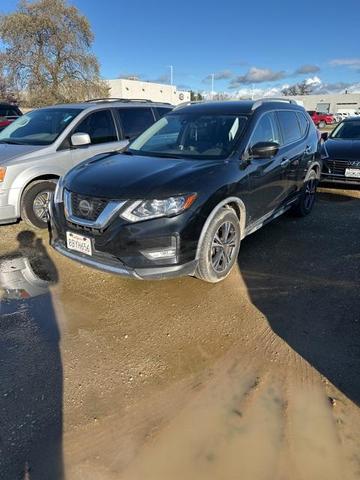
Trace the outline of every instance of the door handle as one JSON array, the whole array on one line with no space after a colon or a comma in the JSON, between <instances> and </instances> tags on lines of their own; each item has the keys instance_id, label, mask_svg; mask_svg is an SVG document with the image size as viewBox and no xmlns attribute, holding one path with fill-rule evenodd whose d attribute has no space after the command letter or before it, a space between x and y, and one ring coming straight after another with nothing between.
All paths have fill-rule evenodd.
<instances>
[{"instance_id":1,"label":"door handle","mask_svg":"<svg viewBox=\"0 0 360 480\"><path fill-rule=\"evenodd\" d=\"M281 166L281 167L285 168L290 162L291 161L287 158L283 158L283 159L280 164Z\"/></svg>"}]
</instances>

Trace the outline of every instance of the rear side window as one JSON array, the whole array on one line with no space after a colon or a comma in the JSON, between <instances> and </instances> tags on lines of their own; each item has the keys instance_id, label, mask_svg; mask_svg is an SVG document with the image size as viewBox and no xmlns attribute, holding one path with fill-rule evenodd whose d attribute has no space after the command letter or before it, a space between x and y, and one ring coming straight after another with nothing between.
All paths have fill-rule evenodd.
<instances>
[{"instance_id":1,"label":"rear side window","mask_svg":"<svg viewBox=\"0 0 360 480\"><path fill-rule=\"evenodd\" d=\"M301 134L303 137L306 133L308 128L309 123L308 120L304 114L300 112L297 113Z\"/></svg>"},{"instance_id":2,"label":"rear side window","mask_svg":"<svg viewBox=\"0 0 360 480\"><path fill-rule=\"evenodd\" d=\"M170 108L169 108L158 107L154 109L156 110L159 117L160 118L168 113L172 111L172 109Z\"/></svg>"},{"instance_id":3,"label":"rear side window","mask_svg":"<svg viewBox=\"0 0 360 480\"><path fill-rule=\"evenodd\" d=\"M290 111L278 111L278 116L283 135L284 144L288 144L296 141L300 139L303 135L301 134L300 127L298 119L296 112Z\"/></svg>"},{"instance_id":4,"label":"rear side window","mask_svg":"<svg viewBox=\"0 0 360 480\"><path fill-rule=\"evenodd\" d=\"M113 118L109 110L100 110L89 115L78 125L73 133L88 133L91 139L91 144L99 144L104 143L113 142L118 140L114 123Z\"/></svg>"},{"instance_id":5,"label":"rear side window","mask_svg":"<svg viewBox=\"0 0 360 480\"><path fill-rule=\"evenodd\" d=\"M144 131L155 122L154 116L152 110L149 108L142 108L138 107L136 108L121 108L117 109L121 121L124 137L127 138L134 138Z\"/></svg>"},{"instance_id":6,"label":"rear side window","mask_svg":"<svg viewBox=\"0 0 360 480\"><path fill-rule=\"evenodd\" d=\"M270 112L262 116L256 126L250 141L250 148L254 146L256 143L263 142L275 142L281 144L277 121L274 113Z\"/></svg>"}]
</instances>

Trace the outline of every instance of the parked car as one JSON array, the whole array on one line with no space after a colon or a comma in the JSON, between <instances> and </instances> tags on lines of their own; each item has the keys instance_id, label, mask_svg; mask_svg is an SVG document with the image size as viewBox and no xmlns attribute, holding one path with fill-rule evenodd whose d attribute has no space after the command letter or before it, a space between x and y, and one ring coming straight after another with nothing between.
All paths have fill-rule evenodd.
<instances>
[{"instance_id":1,"label":"parked car","mask_svg":"<svg viewBox=\"0 0 360 480\"><path fill-rule=\"evenodd\" d=\"M6 127L19 117L23 115L20 109L15 105L0 102L0 132Z\"/></svg>"},{"instance_id":2,"label":"parked car","mask_svg":"<svg viewBox=\"0 0 360 480\"><path fill-rule=\"evenodd\" d=\"M341 122L333 131L330 135L322 134L325 141L322 146L323 169L322 170L322 180L328 182L336 182L359 185L360 183L360 117L349 117Z\"/></svg>"},{"instance_id":3,"label":"parked car","mask_svg":"<svg viewBox=\"0 0 360 480\"><path fill-rule=\"evenodd\" d=\"M10 125L0 133L0 224L10 223L22 218L34 227L47 228L47 208L50 195L55 189L57 180L75 165L97 154L124 149L128 143L172 108L170 105L143 101L117 101L117 99L101 99L84 103L68 105L60 105L39 109L26 114Z\"/></svg>"},{"instance_id":4,"label":"parked car","mask_svg":"<svg viewBox=\"0 0 360 480\"><path fill-rule=\"evenodd\" d=\"M327 125L331 125L335 123L336 121L333 114L328 113L324 113L313 111L308 111L308 113L312 119L315 125L319 127L319 128L323 128Z\"/></svg>"},{"instance_id":5,"label":"parked car","mask_svg":"<svg viewBox=\"0 0 360 480\"><path fill-rule=\"evenodd\" d=\"M308 215L313 208L321 167L318 132L305 110L291 101L269 100L203 103L180 107L165 116L136 139L125 152L100 155L74 168L59 182L50 208L51 244L60 253L84 264L110 272L141 279L171 277L189 274L209 282L218 282L228 275L237 258L241 240L287 210L292 209L300 216Z\"/></svg>"}]
</instances>

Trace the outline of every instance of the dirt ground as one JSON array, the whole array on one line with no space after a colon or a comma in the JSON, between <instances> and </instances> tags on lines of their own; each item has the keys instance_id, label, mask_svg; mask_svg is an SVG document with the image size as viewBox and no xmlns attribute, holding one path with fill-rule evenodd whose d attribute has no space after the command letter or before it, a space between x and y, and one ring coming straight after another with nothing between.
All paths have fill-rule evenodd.
<instances>
[{"instance_id":1,"label":"dirt ground","mask_svg":"<svg viewBox=\"0 0 360 480\"><path fill-rule=\"evenodd\" d=\"M31 232L24 223L0 228L0 278L3 296L0 305L0 480L57 480L202 480L351 480L360 478L360 190L322 189L313 214L303 220L285 215L244 240L240 249L239 264L226 281L217 285L206 284L190 277L162 282L145 282L123 279L87 268L62 257L48 247L47 232ZM24 280L18 281L16 295L8 293L11 274L25 258ZM1 276L6 264L8 274Z\"/></svg>"}]
</instances>

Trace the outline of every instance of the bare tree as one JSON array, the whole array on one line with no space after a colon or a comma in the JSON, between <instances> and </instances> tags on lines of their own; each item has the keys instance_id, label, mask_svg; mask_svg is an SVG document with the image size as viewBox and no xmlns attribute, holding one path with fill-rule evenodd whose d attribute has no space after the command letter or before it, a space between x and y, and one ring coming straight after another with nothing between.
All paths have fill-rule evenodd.
<instances>
[{"instance_id":1,"label":"bare tree","mask_svg":"<svg viewBox=\"0 0 360 480\"><path fill-rule=\"evenodd\" d=\"M6 79L12 90L26 92L27 102L33 106L39 106L51 103L83 100L93 96L108 96L108 87L100 78L98 61L90 50L93 40L93 35L88 20L80 13L76 7L68 5L66 0L40 0L33 2L26 0L21 0L15 12L7 15L0 16L0 38L3 44L3 48L0 52L3 68L6 75Z\"/></svg>"},{"instance_id":2,"label":"bare tree","mask_svg":"<svg viewBox=\"0 0 360 480\"><path fill-rule=\"evenodd\" d=\"M285 96L308 95L312 93L313 89L312 85L307 83L305 79L304 81L301 82L290 86L285 88L282 90L282 94Z\"/></svg>"}]
</instances>

